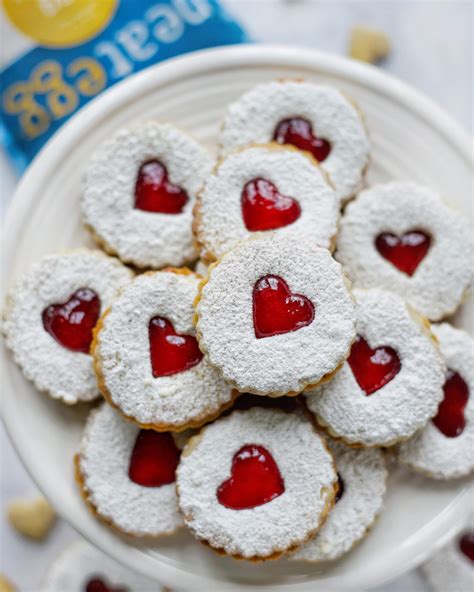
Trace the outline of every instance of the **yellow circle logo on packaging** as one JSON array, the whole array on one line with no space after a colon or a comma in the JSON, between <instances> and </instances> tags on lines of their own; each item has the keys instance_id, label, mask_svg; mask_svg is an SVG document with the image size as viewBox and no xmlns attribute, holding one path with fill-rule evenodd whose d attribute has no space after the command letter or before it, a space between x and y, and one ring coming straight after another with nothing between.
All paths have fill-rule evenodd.
<instances>
[{"instance_id":1,"label":"yellow circle logo on packaging","mask_svg":"<svg viewBox=\"0 0 474 592\"><path fill-rule=\"evenodd\" d=\"M81 44L94 37L108 24L114 13L117 5L117 0L3 0L4 10L14 25L24 34L44 46L57 47L68 47Z\"/></svg>"}]
</instances>

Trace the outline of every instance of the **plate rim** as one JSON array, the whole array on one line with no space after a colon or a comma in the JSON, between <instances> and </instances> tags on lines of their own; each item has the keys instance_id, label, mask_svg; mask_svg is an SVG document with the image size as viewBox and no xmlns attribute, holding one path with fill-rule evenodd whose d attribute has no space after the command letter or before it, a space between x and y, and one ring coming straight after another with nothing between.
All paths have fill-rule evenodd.
<instances>
[{"instance_id":1,"label":"plate rim","mask_svg":"<svg viewBox=\"0 0 474 592\"><path fill-rule=\"evenodd\" d=\"M3 258L11 251L22 219L40 181L52 173L59 156L93 125L128 102L140 91L145 93L159 84L168 84L185 76L197 76L201 73L242 65L283 66L330 73L362 84L397 101L426 122L449 142L468 166L473 166L472 139L457 121L431 99L405 82L372 66L344 57L316 50L283 45L248 44L207 49L175 57L150 67L114 85L76 113L46 144L27 169L13 196L4 221ZM469 490L459 493L439 517L422 528L423 536L415 549L404 549L404 561L399 560L399 568L392 568L389 577L384 576L386 566L371 571L357 586L369 587L388 581L417 566L459 530L469 505ZM63 518L85 538L122 563L132 567L134 555L138 554L138 549L126 546L121 542L104 547L104 541L97 542L78 521L72 523L67 511L50 493L54 489L43 477L41 470L31 460L19 436L15 432L14 397L2 396L1 407L3 421L10 440L28 473ZM332 590L331 577L322 580L271 585L241 585L210 580L205 576L191 574L141 552L140 557L141 571L156 580L156 562L160 563L160 580L166 585L195 587L201 583L207 590L291 590L300 592L314 590L321 585L327 590ZM3 265L2 297L4 300L7 284L6 269Z\"/></svg>"}]
</instances>

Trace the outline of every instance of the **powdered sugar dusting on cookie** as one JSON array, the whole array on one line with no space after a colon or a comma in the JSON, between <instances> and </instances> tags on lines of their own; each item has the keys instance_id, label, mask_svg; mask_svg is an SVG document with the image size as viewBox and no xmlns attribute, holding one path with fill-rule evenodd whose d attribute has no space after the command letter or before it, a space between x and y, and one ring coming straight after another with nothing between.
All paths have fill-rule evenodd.
<instances>
[{"instance_id":1,"label":"powdered sugar dusting on cookie","mask_svg":"<svg viewBox=\"0 0 474 592\"><path fill-rule=\"evenodd\" d=\"M149 322L155 315L169 320L178 334L195 335L193 323L193 302L197 294L199 278L191 273L157 272L140 276L122 292L105 318L98 336L98 346L95 353L106 388L112 401L125 415L142 424L152 424L165 429L183 429L187 424L204 421L206 417L217 413L221 406L232 401L232 390L209 363L205 357L196 365L184 371L167 376L153 377L150 357Z\"/></svg>"},{"instance_id":2,"label":"powdered sugar dusting on cookie","mask_svg":"<svg viewBox=\"0 0 474 592\"><path fill-rule=\"evenodd\" d=\"M333 498L336 479L332 458L325 446L322 439L302 414L289 414L276 410L255 408L244 412L235 412L207 427L184 451L177 473L177 484L180 508L184 515L185 521L196 537L229 554L248 558L264 558L285 550L303 541L318 528ZM217 500L217 489L230 476L233 457L246 444L254 444L262 446L271 454L278 467L284 482L285 491L270 502L250 509L234 510L226 507Z\"/></svg>"},{"instance_id":3,"label":"powdered sugar dusting on cookie","mask_svg":"<svg viewBox=\"0 0 474 592\"><path fill-rule=\"evenodd\" d=\"M472 452L474 448L474 340L462 330L457 329L446 323L438 325L433 325L432 329L440 344L441 352L448 368L458 373L468 386L469 396L464 412L465 427L461 434L455 437L446 437L430 420L426 427L409 440L401 444L397 450L397 455L400 462L407 465L416 470L435 478L442 479L456 478L469 474L474 468L474 460Z\"/></svg>"},{"instance_id":4,"label":"powdered sugar dusting on cookie","mask_svg":"<svg viewBox=\"0 0 474 592\"><path fill-rule=\"evenodd\" d=\"M296 551L289 559L300 561L317 562L337 559L346 553L359 541L363 538L381 510L386 489L387 472L383 453L376 449L365 449L354 450L341 443L329 442L330 449L334 455L338 474L343 481L343 492L324 525L315 537Z\"/></svg>"},{"instance_id":5,"label":"powdered sugar dusting on cookie","mask_svg":"<svg viewBox=\"0 0 474 592\"><path fill-rule=\"evenodd\" d=\"M91 400L99 394L93 369L91 356L85 353L68 350L55 340L44 328L42 318L43 310L53 304L66 302L78 290L86 287L95 291L100 299L102 312L109 305L119 289L131 281L133 274L117 260L106 256L100 252L81 249L76 251L48 256L31 267L11 290L6 305L4 328L7 344L27 378L33 381L39 390L46 391L54 398L60 399L69 404Z\"/></svg>"},{"instance_id":6,"label":"powdered sugar dusting on cookie","mask_svg":"<svg viewBox=\"0 0 474 592\"><path fill-rule=\"evenodd\" d=\"M192 236L192 210L196 195L212 167L212 159L197 142L170 124L160 124L156 122L147 122L133 128L120 129L111 140L106 141L91 161L87 169L85 187L82 203L83 218L109 250L118 254L122 260L133 263L138 266L158 268L168 265L180 266L197 258ZM167 169L170 181L184 189L189 198L180 214L172 214L151 212L135 209L135 186L138 172L142 164L157 158Z\"/></svg>"},{"instance_id":7,"label":"powdered sugar dusting on cookie","mask_svg":"<svg viewBox=\"0 0 474 592\"><path fill-rule=\"evenodd\" d=\"M313 132L331 143L331 151L329 155L322 163L322 167L329 175L335 187L339 201L342 202L353 195L360 187L365 167L367 166L370 146L365 128L358 111L340 91L332 87L305 82L291 81L263 83L249 91L229 107L219 139L220 153L224 156L236 149L256 143L266 143L272 140L276 126L283 120L293 117L305 118L312 124Z\"/></svg>"},{"instance_id":8,"label":"powdered sugar dusting on cookie","mask_svg":"<svg viewBox=\"0 0 474 592\"><path fill-rule=\"evenodd\" d=\"M402 299L395 294L381 290L354 290L357 303L357 334L363 337L371 348L390 347L397 353L401 366L398 374L381 388L368 396L359 385L347 361L331 381L306 394L307 405L323 425L327 426L332 434L351 444L361 444L367 446L391 445L400 440L408 438L425 425L428 420L435 415L439 404L442 399L445 367L438 349L426 328L415 318Z\"/></svg>"},{"instance_id":9,"label":"powdered sugar dusting on cookie","mask_svg":"<svg viewBox=\"0 0 474 592\"><path fill-rule=\"evenodd\" d=\"M83 592L91 579L99 579L113 590L124 590L147 592L164 592L164 588L155 582L128 569L116 562L88 543L82 540L78 540L71 544L63 551L59 555L47 572L46 577L41 587L41 592Z\"/></svg>"},{"instance_id":10,"label":"powdered sugar dusting on cookie","mask_svg":"<svg viewBox=\"0 0 474 592\"><path fill-rule=\"evenodd\" d=\"M240 244L225 256L211 269L208 281L202 288L200 300L196 306L197 320L196 328L201 349L208 353L210 360L239 391L259 394L282 394L302 391L308 384L315 384L338 366L347 355L354 336L354 304L346 286L341 268L328 251L293 238L270 235L249 240ZM256 339L253 318L253 290L256 282L265 275L278 276L285 280L293 294L301 294L313 303L315 311L314 322L295 331L260 339Z\"/></svg>"},{"instance_id":11,"label":"powdered sugar dusting on cookie","mask_svg":"<svg viewBox=\"0 0 474 592\"><path fill-rule=\"evenodd\" d=\"M336 254L356 287L361 288L381 287L397 293L404 298L423 315L433 320L438 320L455 311L472 282L473 274L471 262L474 258L474 243L472 231L466 219L443 203L432 190L414 183L394 182L371 188L362 192L355 201L348 206L342 219ZM423 230L431 236L431 246L412 276L403 273L379 253L375 245L375 240L380 233L386 232L401 235L412 230Z\"/></svg>"},{"instance_id":12,"label":"powdered sugar dusting on cookie","mask_svg":"<svg viewBox=\"0 0 474 592\"><path fill-rule=\"evenodd\" d=\"M159 536L173 532L183 523L178 511L175 487L174 483L163 485L159 487L144 487L130 480L128 473L130 458L139 430L137 426L125 421L108 405L104 404L99 409L92 411L83 434L79 456L79 463L85 492L88 499L102 518L109 521L123 532L137 536Z\"/></svg>"},{"instance_id":13,"label":"powdered sugar dusting on cookie","mask_svg":"<svg viewBox=\"0 0 474 592\"><path fill-rule=\"evenodd\" d=\"M242 209L242 192L247 183L259 178L272 183L280 194L295 199L301 210L300 218L274 231L279 235L297 236L322 247L330 248L336 233L339 214L338 203L335 194L316 162L294 149L285 149L276 144L270 144L266 146L249 148L232 155L222 162L215 174L208 178L203 189L198 198L198 205L195 227L204 252L200 255L208 259L219 258L239 241L254 235L245 225Z\"/></svg>"}]
</instances>

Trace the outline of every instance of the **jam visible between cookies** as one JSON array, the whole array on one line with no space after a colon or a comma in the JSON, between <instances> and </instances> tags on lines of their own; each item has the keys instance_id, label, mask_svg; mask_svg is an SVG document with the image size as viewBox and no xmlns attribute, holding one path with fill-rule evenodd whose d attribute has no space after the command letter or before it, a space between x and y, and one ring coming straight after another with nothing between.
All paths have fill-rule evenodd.
<instances>
[{"instance_id":1,"label":"jam visible between cookies","mask_svg":"<svg viewBox=\"0 0 474 592\"><path fill-rule=\"evenodd\" d=\"M235 455L232 462L231 477L220 485L217 491L218 501L227 508L238 510L248 509L265 504L282 495L285 491L284 482L277 465L271 454L264 447L257 445L245 445Z\"/></svg>"},{"instance_id":2,"label":"jam visible between cookies","mask_svg":"<svg viewBox=\"0 0 474 592\"><path fill-rule=\"evenodd\" d=\"M338 483L338 489L337 493L335 497L335 503L337 503L342 497L344 493L345 489L345 485L340 473L337 473Z\"/></svg>"},{"instance_id":3,"label":"jam visible between cookies","mask_svg":"<svg viewBox=\"0 0 474 592\"><path fill-rule=\"evenodd\" d=\"M311 123L306 119L298 117L283 120L278 124L274 132L273 140L281 144L290 144L300 149L311 153L318 162L323 162L328 156L331 150L331 144L325 139L317 137L313 132Z\"/></svg>"},{"instance_id":4,"label":"jam visible between cookies","mask_svg":"<svg viewBox=\"0 0 474 592\"><path fill-rule=\"evenodd\" d=\"M93 335L93 330L99 318L101 305L99 297L95 291L89 288L80 288L64 303L53 304L44 309L42 315L43 327L54 339L64 347L72 351L85 353L89 353Z\"/></svg>"},{"instance_id":5,"label":"jam visible between cookies","mask_svg":"<svg viewBox=\"0 0 474 592\"><path fill-rule=\"evenodd\" d=\"M348 363L357 382L366 395L370 395L380 389L388 383L397 375L401 368L401 364L398 356L394 349L386 346L382 346L372 349L364 338L357 336L348 359Z\"/></svg>"},{"instance_id":6,"label":"jam visible between cookies","mask_svg":"<svg viewBox=\"0 0 474 592\"><path fill-rule=\"evenodd\" d=\"M99 576L95 576L89 580L84 588L84 592L127 592L126 588L118 587L113 587L105 583L103 579Z\"/></svg>"},{"instance_id":7,"label":"jam visible between cookies","mask_svg":"<svg viewBox=\"0 0 474 592\"><path fill-rule=\"evenodd\" d=\"M437 415L431 420L434 424L446 437L453 438L457 437L463 432L466 422L464 413L469 397L469 390L466 383L460 374L448 368L446 379L444 386L444 398L439 407Z\"/></svg>"},{"instance_id":8,"label":"jam visible between cookies","mask_svg":"<svg viewBox=\"0 0 474 592\"><path fill-rule=\"evenodd\" d=\"M387 232L379 234L375 240L375 244L377 249L380 254L402 272L410 276L414 274L419 265L426 255L431 245L431 237L425 232L421 230L411 230L400 237L392 233Z\"/></svg>"},{"instance_id":9,"label":"jam visible between cookies","mask_svg":"<svg viewBox=\"0 0 474 592\"><path fill-rule=\"evenodd\" d=\"M251 231L261 231L274 230L291 224L301 216L301 209L298 201L291 197L282 195L271 181L261 178L257 178L248 182L244 187L241 200L243 220L247 229Z\"/></svg>"},{"instance_id":10,"label":"jam visible between cookies","mask_svg":"<svg viewBox=\"0 0 474 592\"><path fill-rule=\"evenodd\" d=\"M462 553L472 562L474 562L474 531L468 531L462 535L459 541L459 547Z\"/></svg>"},{"instance_id":11,"label":"jam visible between cookies","mask_svg":"<svg viewBox=\"0 0 474 592\"><path fill-rule=\"evenodd\" d=\"M138 173L135 189L135 208L150 212L172 214L180 214L188 201L188 195L182 188L172 183L168 179L168 175L166 167L160 162L156 160L151 160L142 165Z\"/></svg>"},{"instance_id":12,"label":"jam visible between cookies","mask_svg":"<svg viewBox=\"0 0 474 592\"><path fill-rule=\"evenodd\" d=\"M201 360L203 355L198 346L197 340L194 336L178 334L169 320L158 316L151 319L149 323L149 333L150 355L153 377L169 376L189 369L198 364Z\"/></svg>"},{"instance_id":13,"label":"jam visible between cookies","mask_svg":"<svg viewBox=\"0 0 474 592\"><path fill-rule=\"evenodd\" d=\"M176 469L179 462L180 452L175 443L174 439L170 433L161 433L150 430L140 430L138 435L130 458L129 471L129 478L134 482L145 487L158 487L175 482Z\"/></svg>"},{"instance_id":14,"label":"jam visible between cookies","mask_svg":"<svg viewBox=\"0 0 474 592\"><path fill-rule=\"evenodd\" d=\"M315 315L315 308L312 302L305 296L298 294L293 294L284 280L278 276L268 275L259 279L256 283L253 290L253 317L255 334L258 339L295 331L312 323Z\"/></svg>"}]
</instances>

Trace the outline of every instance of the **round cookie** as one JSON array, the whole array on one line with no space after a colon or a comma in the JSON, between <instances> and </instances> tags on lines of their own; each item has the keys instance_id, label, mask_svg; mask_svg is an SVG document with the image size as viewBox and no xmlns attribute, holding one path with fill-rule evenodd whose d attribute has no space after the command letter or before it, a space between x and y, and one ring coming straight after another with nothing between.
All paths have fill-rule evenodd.
<instances>
[{"instance_id":1,"label":"round cookie","mask_svg":"<svg viewBox=\"0 0 474 592\"><path fill-rule=\"evenodd\" d=\"M172 533L183 524L178 511L175 484L175 472L179 461L180 451L172 433L161 433L151 430L143 430L129 422L125 422L107 403L90 413L82 438L79 452L75 457L76 479L83 497L92 511L99 519L119 532L136 537L157 537Z\"/></svg>"},{"instance_id":2,"label":"round cookie","mask_svg":"<svg viewBox=\"0 0 474 592\"><path fill-rule=\"evenodd\" d=\"M193 315L193 302L198 293L199 278L188 270L170 270L139 275L121 294L102 318L96 332L93 348L95 367L100 389L106 399L126 417L142 427L163 431L178 431L191 427L197 427L219 415L223 409L231 405L237 393L224 381L199 350L192 321Z\"/></svg>"},{"instance_id":3,"label":"round cookie","mask_svg":"<svg viewBox=\"0 0 474 592\"><path fill-rule=\"evenodd\" d=\"M165 589L156 582L129 570L83 540L77 540L71 544L63 551L59 555L48 569L41 587L40 592L165 592Z\"/></svg>"},{"instance_id":4,"label":"round cookie","mask_svg":"<svg viewBox=\"0 0 474 592\"><path fill-rule=\"evenodd\" d=\"M214 174L207 179L203 189L198 196L194 212L194 231L201 248L201 257L207 260L213 260L222 256L239 241L251 237L257 232L273 231L278 235L299 237L313 244L329 248L334 246L339 216L338 203L333 189L329 186L326 175L309 154L273 143L248 148L232 154L219 164Z\"/></svg>"},{"instance_id":5,"label":"round cookie","mask_svg":"<svg viewBox=\"0 0 474 592\"><path fill-rule=\"evenodd\" d=\"M461 302L472 281L473 275L471 263L474 258L474 242L471 228L464 217L443 203L432 190L414 183L392 182L365 190L347 208L342 219L337 244L337 257L341 262L356 288L367 288L380 287L397 293L422 314L432 320L438 320L454 312Z\"/></svg>"},{"instance_id":6,"label":"round cookie","mask_svg":"<svg viewBox=\"0 0 474 592\"><path fill-rule=\"evenodd\" d=\"M66 253L46 256L27 271L11 289L6 302L3 328L7 344L26 377L33 382L38 389L68 404L74 404L80 401L90 401L99 395L89 351L94 327L104 309L109 306L119 289L131 281L133 274L117 260L97 251L80 249Z\"/></svg>"},{"instance_id":7,"label":"round cookie","mask_svg":"<svg viewBox=\"0 0 474 592\"><path fill-rule=\"evenodd\" d=\"M363 539L381 511L386 490L387 469L383 453L377 449L362 449L354 450L341 443L330 442L329 447L334 456L338 475L339 490L336 496L336 503L326 522L317 535L298 549L289 559L297 561L318 562L338 559L349 551L355 544Z\"/></svg>"},{"instance_id":8,"label":"round cookie","mask_svg":"<svg viewBox=\"0 0 474 592\"><path fill-rule=\"evenodd\" d=\"M434 592L466 592L472 589L472 584L474 580L474 519L471 517L463 530L442 549L435 554L432 558L423 565L422 569L430 584Z\"/></svg>"},{"instance_id":9,"label":"round cookie","mask_svg":"<svg viewBox=\"0 0 474 592\"><path fill-rule=\"evenodd\" d=\"M196 195L212 168L212 159L197 142L172 125L150 121L131 128L121 129L112 138L105 142L89 163L86 173L85 188L82 200L82 211L85 222L102 246L125 261L140 267L160 268L167 265L179 266L191 262L197 258L192 235L192 211Z\"/></svg>"},{"instance_id":10,"label":"round cookie","mask_svg":"<svg viewBox=\"0 0 474 592\"><path fill-rule=\"evenodd\" d=\"M437 346L425 322L397 295L383 290L354 290L357 306L357 336L348 359L342 368L330 382L305 394L308 408L333 437L340 438L350 445L367 446L390 446L401 440L408 439L434 415L442 398L445 367Z\"/></svg>"},{"instance_id":11,"label":"round cookie","mask_svg":"<svg viewBox=\"0 0 474 592\"><path fill-rule=\"evenodd\" d=\"M354 337L355 312L353 300L347 288L341 267L331 256L330 252L295 238L267 235L240 243L210 268L209 274L201 283L199 297L196 301L196 333L201 350L208 354L210 361L237 390L260 395L280 396L289 393L296 394L308 386L318 384L337 370L347 356Z\"/></svg>"},{"instance_id":12,"label":"round cookie","mask_svg":"<svg viewBox=\"0 0 474 592\"><path fill-rule=\"evenodd\" d=\"M366 130L358 108L341 92L335 88L303 81L276 81L258 85L246 93L229 106L219 139L220 155L225 156L235 150L255 143L260 144L267 143L273 140L283 144L290 144L302 150L310 152L328 174L336 190L338 201L342 203L354 195L360 188L368 162L370 146Z\"/></svg>"},{"instance_id":13,"label":"round cookie","mask_svg":"<svg viewBox=\"0 0 474 592\"><path fill-rule=\"evenodd\" d=\"M254 561L273 559L303 543L321 527L334 502L337 479L331 454L311 423L301 414L291 414L275 409L253 408L247 411L237 411L204 428L200 434L191 439L183 452L177 474L177 487L180 508L186 524L196 537L219 553Z\"/></svg>"},{"instance_id":14,"label":"round cookie","mask_svg":"<svg viewBox=\"0 0 474 592\"><path fill-rule=\"evenodd\" d=\"M432 326L433 333L439 342L442 355L448 369L444 386L444 398L435 417L420 431L409 440L400 444L397 450L397 460L415 470L437 479L448 479L462 477L474 470L474 458L472 453L474 446L474 340L465 332L444 323Z\"/></svg>"}]
</instances>

